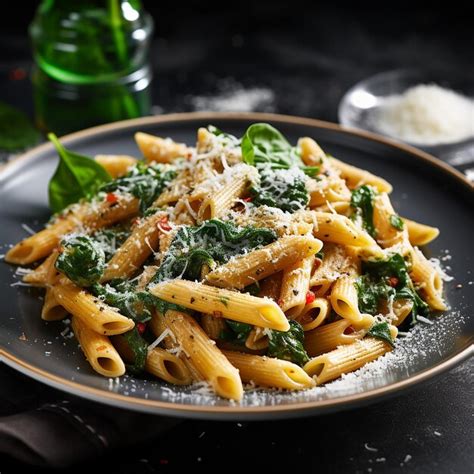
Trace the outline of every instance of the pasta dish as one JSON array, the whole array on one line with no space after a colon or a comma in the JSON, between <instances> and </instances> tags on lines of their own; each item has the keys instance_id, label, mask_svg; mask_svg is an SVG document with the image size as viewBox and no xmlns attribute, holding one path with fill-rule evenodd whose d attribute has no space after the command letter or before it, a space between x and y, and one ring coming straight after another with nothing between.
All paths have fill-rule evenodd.
<instances>
[{"instance_id":1,"label":"pasta dish","mask_svg":"<svg viewBox=\"0 0 474 474\"><path fill-rule=\"evenodd\" d=\"M73 332L93 370L107 378L148 373L170 384L183 385L206 381L221 398L241 400L245 384L298 391L334 380L393 350L400 325L405 330L434 311L446 310L441 275L418 248L438 237L438 229L398 216L390 201L391 185L385 180L327 154L311 137L301 137L295 146L270 124L254 123L240 139L211 126L198 129L196 147L140 132L134 136L144 159L121 155L82 156L66 148L50 133L60 159L48 188L52 217L44 229L13 246L4 258L13 265L32 265L22 278L25 283L45 289L41 319L54 322L70 316Z\"/></svg>"}]
</instances>

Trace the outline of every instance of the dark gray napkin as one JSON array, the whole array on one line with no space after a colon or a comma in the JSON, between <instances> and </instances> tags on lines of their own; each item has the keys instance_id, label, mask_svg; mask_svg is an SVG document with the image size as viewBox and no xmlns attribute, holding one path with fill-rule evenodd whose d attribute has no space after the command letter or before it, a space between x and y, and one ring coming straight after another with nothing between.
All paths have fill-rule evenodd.
<instances>
[{"instance_id":1,"label":"dark gray napkin","mask_svg":"<svg viewBox=\"0 0 474 474\"><path fill-rule=\"evenodd\" d=\"M64 467L102 455L108 450L136 444L160 435L176 425L179 421L175 419L131 412L87 401L70 396L27 378L0 363L0 454L6 454L22 462L42 467Z\"/></svg>"}]
</instances>

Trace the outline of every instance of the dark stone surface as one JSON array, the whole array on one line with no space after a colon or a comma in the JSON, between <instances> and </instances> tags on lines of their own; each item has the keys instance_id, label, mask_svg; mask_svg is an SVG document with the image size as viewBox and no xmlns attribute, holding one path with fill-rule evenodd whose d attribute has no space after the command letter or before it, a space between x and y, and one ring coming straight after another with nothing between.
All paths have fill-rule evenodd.
<instances>
[{"instance_id":1,"label":"dark stone surface","mask_svg":"<svg viewBox=\"0 0 474 474\"><path fill-rule=\"evenodd\" d=\"M396 68L412 66L465 74L474 79L472 56L472 28L463 6L450 3L442 11L431 7L417 9L407 1L395 5L367 4L346 8L342 2L325 5L315 3L311 11L303 9L301 2L291 2L291 6L266 2L241 2L236 9L228 10L195 2L193 8L182 5L160 9L152 2L144 2L155 13L157 34L152 53L155 75L153 102L165 112L193 110L194 96L212 95L237 86L269 88L274 94L274 101L265 107L273 111L337 121L337 105L345 90L359 80L375 73ZM471 473L474 467L473 444L473 364L472 359L441 377L396 398L363 408L326 416L288 421L244 423L187 421L178 425L165 435L126 452L112 453L106 458L79 466L85 471L97 468L117 473L175 472L180 468L215 470L239 469L251 472L257 468L272 472L301 468L308 472L378 473L406 472L419 473ZM29 22L30 10L10 25L3 15L0 39L0 99L33 114L29 79L12 80L12 69L29 67L29 47L25 34L18 31ZM17 472L21 465L10 459L1 459L1 473ZM50 390L28 381L30 392L47 399ZM13 377L24 378L5 368L0 369Z\"/></svg>"}]
</instances>

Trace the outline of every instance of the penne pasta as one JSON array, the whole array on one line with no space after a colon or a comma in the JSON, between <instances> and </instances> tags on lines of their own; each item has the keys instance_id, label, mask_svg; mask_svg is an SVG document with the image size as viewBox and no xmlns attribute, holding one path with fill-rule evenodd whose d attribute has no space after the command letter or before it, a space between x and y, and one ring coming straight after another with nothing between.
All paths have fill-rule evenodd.
<instances>
[{"instance_id":1,"label":"penne pasta","mask_svg":"<svg viewBox=\"0 0 474 474\"><path fill-rule=\"evenodd\" d=\"M289 324L284 314L276 303L268 299L255 297L248 294L231 291L184 280L172 280L156 284L150 288L150 292L155 296L165 301L197 311L213 315L215 317L221 317L258 326L284 331L289 330Z\"/></svg>"},{"instance_id":2,"label":"penne pasta","mask_svg":"<svg viewBox=\"0 0 474 474\"><path fill-rule=\"evenodd\" d=\"M243 389L238 370L234 367L216 346L214 342L206 334L192 317L184 313L170 310L163 317L168 328L174 335L186 354L206 380L211 384L217 394L225 398L236 400L240 400L243 395Z\"/></svg>"},{"instance_id":3,"label":"penne pasta","mask_svg":"<svg viewBox=\"0 0 474 474\"><path fill-rule=\"evenodd\" d=\"M296 317L296 321L300 323L304 331L309 331L314 329L321 325L329 315L330 311L330 306L329 301L325 298L318 297L320 298L316 298L311 302L306 304L300 314Z\"/></svg>"},{"instance_id":4,"label":"penne pasta","mask_svg":"<svg viewBox=\"0 0 474 474\"><path fill-rule=\"evenodd\" d=\"M71 324L75 335L87 360L95 371L104 376L112 378L122 376L125 372L125 365L114 347L108 337L94 331L79 318L73 316Z\"/></svg>"},{"instance_id":5,"label":"penne pasta","mask_svg":"<svg viewBox=\"0 0 474 474\"><path fill-rule=\"evenodd\" d=\"M255 250L242 257L238 257L210 272L206 277L206 282L212 285L224 288L232 288L241 289L255 282L263 279L302 259L309 257L317 253L322 248L322 242L309 236L288 236L282 238L271 244L258 250Z\"/></svg>"},{"instance_id":6,"label":"penne pasta","mask_svg":"<svg viewBox=\"0 0 474 474\"><path fill-rule=\"evenodd\" d=\"M317 385L320 385L337 378L344 374L355 371L367 363L372 361L388 352L392 349L389 344L379 339L371 338L365 338L365 339L357 341L349 345L342 346L330 352L314 358L304 365L304 369L309 375L313 377Z\"/></svg>"},{"instance_id":7,"label":"penne pasta","mask_svg":"<svg viewBox=\"0 0 474 474\"><path fill-rule=\"evenodd\" d=\"M402 218L402 220L407 229L410 243L414 246L421 246L426 245L437 238L439 234L439 229L428 225L422 224L406 218Z\"/></svg>"},{"instance_id":8,"label":"penne pasta","mask_svg":"<svg viewBox=\"0 0 474 474\"><path fill-rule=\"evenodd\" d=\"M230 351L222 351L233 366L239 370L240 376L244 382L252 382L260 386L279 388L291 390L301 390L307 388L313 387L315 384L313 380L302 368L295 364L287 361L262 356Z\"/></svg>"},{"instance_id":9,"label":"penne pasta","mask_svg":"<svg viewBox=\"0 0 474 474\"><path fill-rule=\"evenodd\" d=\"M129 169L136 165L138 161L137 159L127 155L105 155L101 154L94 157L95 161L101 165L113 178L117 178L123 176L128 173Z\"/></svg>"},{"instance_id":10,"label":"penne pasta","mask_svg":"<svg viewBox=\"0 0 474 474\"><path fill-rule=\"evenodd\" d=\"M187 157L189 150L185 144L175 142L168 138L163 139L163 138L140 132L135 133L135 140L140 150L147 161L148 162L169 163L178 158Z\"/></svg>"}]
</instances>

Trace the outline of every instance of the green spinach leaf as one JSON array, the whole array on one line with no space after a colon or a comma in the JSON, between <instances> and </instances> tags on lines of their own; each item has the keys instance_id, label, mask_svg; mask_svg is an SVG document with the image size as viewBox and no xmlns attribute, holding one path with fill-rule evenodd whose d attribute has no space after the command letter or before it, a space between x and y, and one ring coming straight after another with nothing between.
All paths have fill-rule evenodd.
<instances>
[{"instance_id":1,"label":"green spinach leaf","mask_svg":"<svg viewBox=\"0 0 474 474\"><path fill-rule=\"evenodd\" d=\"M55 146L59 156L59 162L55 172L49 183L48 190L50 208L56 213L62 210L69 205L78 202L80 199L89 197L95 194L104 183L110 182L113 179L105 169L91 158L76 153L66 149L62 145L54 134L50 133L48 137Z\"/></svg>"},{"instance_id":2,"label":"green spinach leaf","mask_svg":"<svg viewBox=\"0 0 474 474\"><path fill-rule=\"evenodd\" d=\"M102 186L99 191L108 193L117 191L129 193L140 200L140 211L143 215L146 210L169 184L176 175L174 168L169 165L157 164L148 166L142 163L138 163L127 175L116 179Z\"/></svg>"},{"instance_id":3,"label":"green spinach leaf","mask_svg":"<svg viewBox=\"0 0 474 474\"><path fill-rule=\"evenodd\" d=\"M130 350L133 355L133 362L126 364L127 369L130 373L138 375L144 371L145 367L148 349L148 345L144 338L140 334L136 327L131 330L121 335L128 345Z\"/></svg>"},{"instance_id":4,"label":"green spinach leaf","mask_svg":"<svg viewBox=\"0 0 474 474\"><path fill-rule=\"evenodd\" d=\"M309 359L303 344L304 342L304 332L302 326L297 322L293 320L289 320L290 327L289 331L285 332L273 330L269 330L269 338L268 355L274 357L296 363L301 366L305 364Z\"/></svg>"},{"instance_id":5,"label":"green spinach leaf","mask_svg":"<svg viewBox=\"0 0 474 474\"><path fill-rule=\"evenodd\" d=\"M63 273L72 281L81 287L88 287L99 281L103 274L105 267L105 255L102 249L90 236L84 235L73 235L62 240L61 247L61 251L57 258L55 266L57 270Z\"/></svg>"},{"instance_id":6,"label":"green spinach leaf","mask_svg":"<svg viewBox=\"0 0 474 474\"><path fill-rule=\"evenodd\" d=\"M373 325L367 333L367 336L371 336L382 340L388 343L392 346L395 345L391 335L388 323L386 321L381 323L377 323Z\"/></svg>"},{"instance_id":7,"label":"green spinach leaf","mask_svg":"<svg viewBox=\"0 0 474 474\"><path fill-rule=\"evenodd\" d=\"M253 185L250 189L253 205L266 205L271 207L275 207L287 212L293 212L305 208L309 201L309 195L305 185L305 179L304 175L298 168L294 167L289 170L272 169L271 166L265 165L259 166L259 183Z\"/></svg>"},{"instance_id":8,"label":"green spinach leaf","mask_svg":"<svg viewBox=\"0 0 474 474\"><path fill-rule=\"evenodd\" d=\"M230 320L225 320L225 328L220 335L220 339L231 342L241 345L245 345L248 336L253 327L253 326L248 324L234 321Z\"/></svg>"},{"instance_id":9,"label":"green spinach leaf","mask_svg":"<svg viewBox=\"0 0 474 474\"><path fill-rule=\"evenodd\" d=\"M156 283L167 279L180 278L199 281L203 264L211 267L216 263L225 263L233 256L241 255L245 252L273 242L278 238L274 231L263 228L245 227L240 229L229 222L225 222L215 219L211 219L198 226L186 226L179 229L163 259L162 263L151 283Z\"/></svg>"},{"instance_id":10,"label":"green spinach leaf","mask_svg":"<svg viewBox=\"0 0 474 474\"><path fill-rule=\"evenodd\" d=\"M394 214L390 216L390 222L392 226L393 227L398 230L400 230L400 231L404 229L404 223L400 216Z\"/></svg>"},{"instance_id":11,"label":"green spinach leaf","mask_svg":"<svg viewBox=\"0 0 474 474\"><path fill-rule=\"evenodd\" d=\"M264 123L257 123L250 126L245 133L241 141L241 148L243 160L246 163L257 167L262 164L268 164L274 169L288 169L294 166L299 166L308 176L315 176L319 171L319 167L309 166L305 166L300 157L296 148L291 146L284 136L275 128L268 124Z\"/></svg>"},{"instance_id":12,"label":"green spinach leaf","mask_svg":"<svg viewBox=\"0 0 474 474\"><path fill-rule=\"evenodd\" d=\"M353 218L360 218L365 229L372 237L376 238L376 230L373 221L373 212L374 206L373 202L377 192L370 186L364 185L352 191L351 202L351 206L354 210Z\"/></svg>"}]
</instances>

